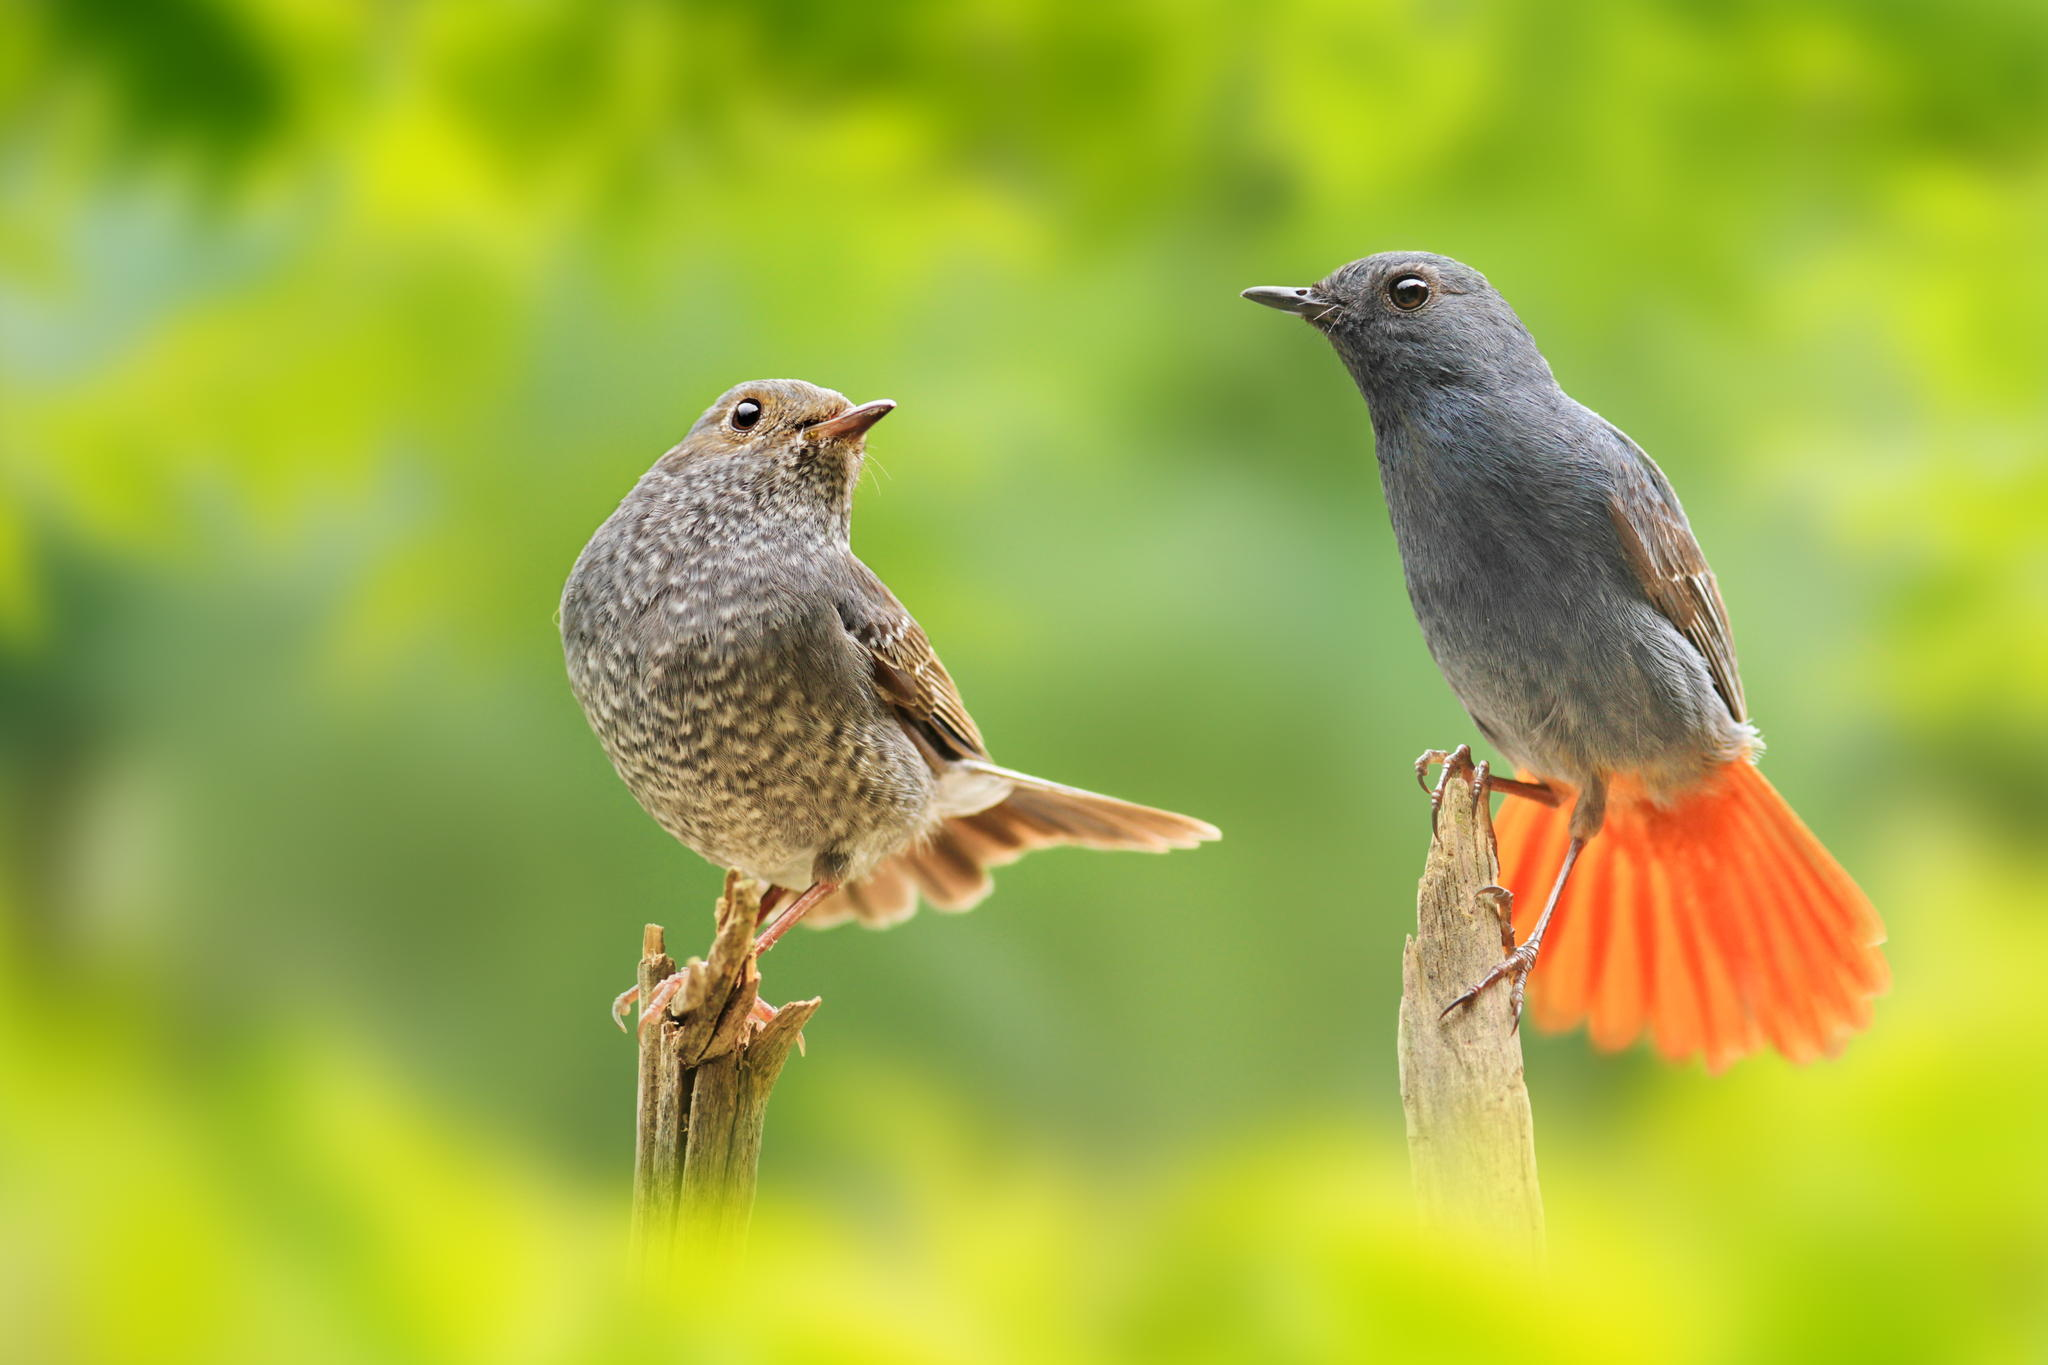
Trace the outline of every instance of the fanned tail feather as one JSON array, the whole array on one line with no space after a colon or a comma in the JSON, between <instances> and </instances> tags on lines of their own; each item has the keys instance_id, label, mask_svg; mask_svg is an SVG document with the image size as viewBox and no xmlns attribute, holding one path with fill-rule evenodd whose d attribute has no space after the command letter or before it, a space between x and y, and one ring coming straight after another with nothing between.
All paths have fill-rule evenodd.
<instances>
[{"instance_id":1,"label":"fanned tail feather","mask_svg":"<svg viewBox=\"0 0 2048 1365\"><path fill-rule=\"evenodd\" d=\"M945 819L916 844L884 861L867 878L821 901L805 919L808 924L822 928L853 918L870 927L884 927L913 915L920 896L941 911L964 911L976 905L993 889L989 869L1008 864L1034 849L1060 845L1155 852L1191 847L1220 836L1216 828L1200 820L1055 783L988 764L974 763L972 767L1012 783L1007 798L982 812Z\"/></svg>"},{"instance_id":2,"label":"fanned tail feather","mask_svg":"<svg viewBox=\"0 0 2048 1365\"><path fill-rule=\"evenodd\" d=\"M1604 829L1585 846L1527 986L1530 1016L1539 1027L1558 1032L1584 1022L1595 1045L1618 1050L1646 1033L1657 1051L1672 1061L1700 1055L1713 1072L1766 1045L1799 1062L1837 1053L1847 1037L1870 1023L1870 999L1888 986L1881 921L1865 896L1752 764L1736 760L1672 806L1658 807L1622 782L1614 784ZM1569 843L1569 811L1509 797L1497 818L1503 881L1514 893L1518 941L1532 929Z\"/></svg>"}]
</instances>

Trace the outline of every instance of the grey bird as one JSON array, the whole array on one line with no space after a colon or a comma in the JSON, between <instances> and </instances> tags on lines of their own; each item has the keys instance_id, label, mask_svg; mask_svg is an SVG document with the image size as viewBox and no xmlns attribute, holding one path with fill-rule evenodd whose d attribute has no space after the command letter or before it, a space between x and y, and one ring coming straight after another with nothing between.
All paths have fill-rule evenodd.
<instances>
[{"instance_id":1,"label":"grey bird","mask_svg":"<svg viewBox=\"0 0 2048 1365\"><path fill-rule=\"evenodd\" d=\"M851 507L869 430L896 406L886 399L855 405L833 391L789 379L747 382L728 390L640 480L585 547L566 584L559 620L573 691L621 778L648 813L677 839L709 860L767 884L762 917L795 892L756 939L758 953L800 919L822 926L852 918L876 927L910 916L920 896L942 910L967 910L991 891L988 869L1050 844L1164 852L1220 837L1209 823L1057 784L996 765L949 675L915 619L850 548Z\"/></svg>"},{"instance_id":2,"label":"grey bird","mask_svg":"<svg viewBox=\"0 0 2048 1365\"><path fill-rule=\"evenodd\" d=\"M1556 946L1530 984L1537 1022L1558 1029L1586 1019L1597 1044L1618 1047L1645 1031L1668 1058L1702 1054L1713 1069L1767 1042L1796 1059L1833 1051L1869 1018L1868 998L1885 986L1881 924L1866 898L1755 769L1758 735L1749 721L1724 601L1669 480L1621 430L1564 394L1520 317L1478 271L1439 254L1392 251L1351 262L1313 286L1250 288L1244 298L1303 317L1330 341L1368 404L1385 495L1412 602L1430 652L1482 735L1522 772L1492 787L1531 800L1507 803L1500 824L1504 881L1515 892L1523 945L1454 1006L1494 981L1511 977L1516 1003L1556 915ZM1539 914L1532 894L1550 885Z\"/></svg>"}]
</instances>

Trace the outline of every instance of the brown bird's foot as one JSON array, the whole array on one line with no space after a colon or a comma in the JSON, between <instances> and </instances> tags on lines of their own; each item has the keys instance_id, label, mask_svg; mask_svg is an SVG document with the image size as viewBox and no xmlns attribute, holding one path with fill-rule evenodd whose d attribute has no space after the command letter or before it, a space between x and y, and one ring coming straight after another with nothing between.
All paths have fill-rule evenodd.
<instances>
[{"instance_id":1,"label":"brown bird's foot","mask_svg":"<svg viewBox=\"0 0 2048 1365\"><path fill-rule=\"evenodd\" d=\"M610 1007L610 1016L621 1032L628 1032L625 1020L625 1012L639 997L639 987L635 985L621 993L615 998Z\"/></svg>"},{"instance_id":2,"label":"brown bird's foot","mask_svg":"<svg viewBox=\"0 0 2048 1365\"><path fill-rule=\"evenodd\" d=\"M639 1022L641 1029L645 1028L649 1018L665 1007L680 986L684 975L678 972L658 984L651 1004L642 1014ZM638 998L639 988L635 986L620 994L611 1005L611 1016L622 1032L628 1032L624 1017L625 1010ZM751 1010L751 1017L757 1028L772 1022L780 1012L775 1007L756 997ZM804 1054L804 1040L801 1032L796 1041L800 1056Z\"/></svg>"},{"instance_id":3,"label":"brown bird's foot","mask_svg":"<svg viewBox=\"0 0 2048 1365\"><path fill-rule=\"evenodd\" d=\"M766 920L785 893L785 889L775 885L769 885L762 892L759 899L756 920L757 931Z\"/></svg>"},{"instance_id":4,"label":"brown bird's foot","mask_svg":"<svg viewBox=\"0 0 2048 1365\"><path fill-rule=\"evenodd\" d=\"M688 979L685 973L677 971L656 984L638 1018L637 1031L643 1035L650 1022L660 1017L670 1002ZM625 1029L622 1011L639 997L638 986L618 996L613 1005L613 1014L621 1029Z\"/></svg>"},{"instance_id":5,"label":"brown bird's foot","mask_svg":"<svg viewBox=\"0 0 2048 1365\"><path fill-rule=\"evenodd\" d=\"M838 890L841 883L833 881L822 881L814 883L786 907L782 909L757 937L753 951L757 958L768 950L792 927L818 903Z\"/></svg>"},{"instance_id":6,"label":"brown bird's foot","mask_svg":"<svg viewBox=\"0 0 2048 1365\"><path fill-rule=\"evenodd\" d=\"M757 1032L765 1027L779 1016L780 1010L757 997L752 1007L751 1018ZM795 1041L796 1047L800 1056L807 1055L804 1036L800 1030Z\"/></svg>"}]
</instances>

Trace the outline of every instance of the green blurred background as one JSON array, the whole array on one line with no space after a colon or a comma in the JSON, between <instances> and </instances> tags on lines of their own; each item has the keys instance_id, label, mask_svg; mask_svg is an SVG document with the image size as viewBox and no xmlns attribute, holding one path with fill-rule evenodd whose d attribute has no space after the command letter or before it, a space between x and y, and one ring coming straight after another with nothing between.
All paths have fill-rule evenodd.
<instances>
[{"instance_id":1,"label":"green blurred background","mask_svg":"<svg viewBox=\"0 0 2048 1365\"><path fill-rule=\"evenodd\" d=\"M2048 749L2048 8L2014 3L1269 4L408 4L73 0L0 20L0 1318L16 1360L1310 1360L1475 1353L1546 1359L2018 1361L2048 1358L2048 1097L2041 1082ZM1628 429L1671 473L1722 576L1775 780L1864 883L1889 920L1896 987L1841 1061L1801 1070L1761 1057L1720 1078L1540 1036L1527 1046L1555 1256L1545 1279L1509 1283L1483 1249L1433 1246L1412 1230L1392 1046L1399 952L1428 826L1407 760L1471 732L1419 645L1379 500L1363 405L1316 336L1235 296L1406 245L1469 259L1516 301L1569 390ZM981 912L791 938L768 965L769 997L827 999L772 1113L754 1263L647 1298L621 1287L632 1049L601 1017L652 918L696 942L719 877L640 815L569 699L551 616L573 555L639 473L730 383L774 374L898 400L857 503L856 546L924 620L1003 762L1214 819L1224 843L1164 859L1052 852L1006 870Z\"/></svg>"}]
</instances>

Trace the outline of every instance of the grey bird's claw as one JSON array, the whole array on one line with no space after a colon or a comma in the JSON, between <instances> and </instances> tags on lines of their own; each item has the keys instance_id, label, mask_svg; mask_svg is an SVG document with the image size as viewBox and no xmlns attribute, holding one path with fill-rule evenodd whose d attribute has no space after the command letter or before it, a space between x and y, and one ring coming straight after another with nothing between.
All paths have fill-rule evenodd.
<instances>
[{"instance_id":1,"label":"grey bird's claw","mask_svg":"<svg viewBox=\"0 0 2048 1365\"><path fill-rule=\"evenodd\" d=\"M1455 999L1440 1012L1440 1020L1449 1016L1452 1011L1476 998L1486 988L1504 977L1512 976L1511 999L1511 1032L1518 1031L1527 977L1535 962L1541 940L1534 936L1519 948L1515 946L1512 911L1514 896L1509 889L1498 884L1489 884L1474 892L1475 899L1489 904L1499 919L1503 946L1506 956L1477 983Z\"/></svg>"},{"instance_id":2,"label":"grey bird's claw","mask_svg":"<svg viewBox=\"0 0 2048 1365\"><path fill-rule=\"evenodd\" d=\"M1427 770L1434 763L1447 762L1450 757L1449 751L1432 749L1424 751L1415 761L1414 768L1419 788L1427 795L1434 795L1427 779Z\"/></svg>"},{"instance_id":3,"label":"grey bird's claw","mask_svg":"<svg viewBox=\"0 0 2048 1365\"><path fill-rule=\"evenodd\" d=\"M1503 978L1511 978L1511 1032L1518 1031L1523 1004L1527 977L1536 960L1533 942L1512 951L1478 982L1448 1004L1440 1013L1440 1020L1449 1016L1451 1012L1475 999L1485 989Z\"/></svg>"},{"instance_id":4,"label":"grey bird's claw","mask_svg":"<svg viewBox=\"0 0 2048 1365\"><path fill-rule=\"evenodd\" d=\"M1572 869L1585 843L1584 837L1574 836L1568 844L1564 862L1551 889L1548 899L1527 940L1518 947L1514 945L1512 915L1507 913L1502 924L1503 947L1509 949L1506 957L1473 986L1446 1006L1440 1015L1440 1020L1506 975L1512 977L1511 1011L1512 1019L1511 1032L1518 1031L1527 977L1535 963L1549 925ZM1493 901L1498 909L1512 911L1512 893L1497 885L1488 885L1474 894Z\"/></svg>"},{"instance_id":5,"label":"grey bird's claw","mask_svg":"<svg viewBox=\"0 0 2048 1365\"><path fill-rule=\"evenodd\" d=\"M1512 952L1515 948L1513 924L1513 912L1514 896L1511 890L1498 884L1490 884L1480 888L1474 893L1475 898L1490 904L1500 924L1503 952Z\"/></svg>"},{"instance_id":6,"label":"grey bird's claw","mask_svg":"<svg viewBox=\"0 0 2048 1365\"><path fill-rule=\"evenodd\" d=\"M1461 770L1472 773L1475 807L1489 795L1490 769L1485 761L1475 762L1469 744L1461 744L1452 750L1426 749L1416 760L1415 769L1419 785L1430 795L1432 836L1436 834L1437 820L1447 785L1454 771ZM1434 788L1430 787L1426 779L1427 768L1436 763L1442 764L1443 770Z\"/></svg>"}]
</instances>

